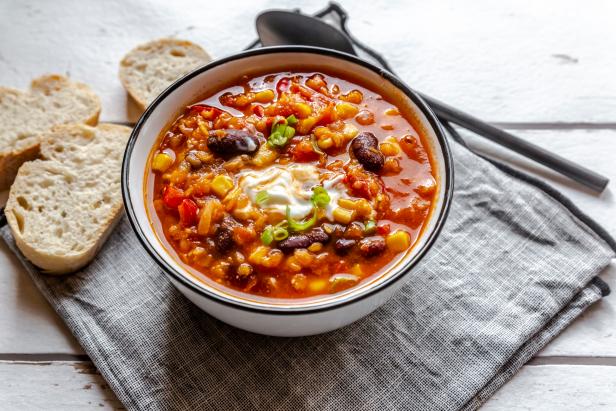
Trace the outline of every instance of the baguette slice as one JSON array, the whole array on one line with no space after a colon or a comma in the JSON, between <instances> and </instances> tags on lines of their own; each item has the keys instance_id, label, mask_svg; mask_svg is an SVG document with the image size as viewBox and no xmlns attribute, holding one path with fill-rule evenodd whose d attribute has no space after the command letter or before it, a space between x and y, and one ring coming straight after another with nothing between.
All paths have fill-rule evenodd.
<instances>
[{"instance_id":1,"label":"baguette slice","mask_svg":"<svg viewBox=\"0 0 616 411\"><path fill-rule=\"evenodd\" d=\"M119 77L125 89L143 110L167 87L174 81L196 68L205 64L212 60L206 51L192 42L170 38L164 38L146 43L138 46L127 54L120 63Z\"/></svg>"},{"instance_id":2,"label":"baguette slice","mask_svg":"<svg viewBox=\"0 0 616 411\"><path fill-rule=\"evenodd\" d=\"M131 129L123 126L104 124L94 127L79 124L55 126L51 132L45 134L41 149L42 158L22 165L11 188L5 211L7 220L19 249L31 262L48 274L62 274L75 271L89 263L103 244L121 215L123 205L120 186L120 175L122 155Z\"/></svg>"},{"instance_id":3,"label":"baguette slice","mask_svg":"<svg viewBox=\"0 0 616 411\"><path fill-rule=\"evenodd\" d=\"M74 82L63 76L57 75L46 75L32 81L30 90L26 92L9 88L0 87L0 190L7 189L14 179L18 169L26 161L32 160L39 156L40 134L47 131L54 125L70 123L83 123L91 125L96 125L100 111L100 101L97 95L85 84Z\"/></svg>"}]
</instances>

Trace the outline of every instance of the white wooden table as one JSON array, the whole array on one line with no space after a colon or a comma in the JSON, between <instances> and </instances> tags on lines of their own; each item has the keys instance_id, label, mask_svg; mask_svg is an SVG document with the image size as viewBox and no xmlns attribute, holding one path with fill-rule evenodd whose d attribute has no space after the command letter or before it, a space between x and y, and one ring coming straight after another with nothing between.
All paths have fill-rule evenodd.
<instances>
[{"instance_id":1,"label":"white wooden table","mask_svg":"<svg viewBox=\"0 0 616 411\"><path fill-rule=\"evenodd\" d=\"M519 135L612 177L612 186L601 195L595 195L544 168L477 138L471 138L472 146L545 179L564 192L616 237L616 211L613 187L616 180L616 2L598 1L490 1L458 2L454 0L428 4L418 0L395 4L390 0L372 0L368 2L342 2L351 15L350 28L361 39L384 52L401 77L417 89L513 131ZM261 9L299 7L312 13L325 5L324 0L305 2L252 0L242 3L215 1L135 1L129 6L119 0L104 2L3 0L0 4L0 85L25 88L33 77L50 72L68 73L75 79L89 83L103 99L102 121L133 123L139 114L128 100L117 78L118 60L134 45L151 39L173 35L196 41L218 58L240 50L255 37L253 18ZM50 308L4 243L0 240L0 409L119 409L120 404L56 314ZM616 297L610 296L592 308L528 364L485 405L486 409L616 409ZM616 290L616 263L601 275Z\"/></svg>"}]
</instances>

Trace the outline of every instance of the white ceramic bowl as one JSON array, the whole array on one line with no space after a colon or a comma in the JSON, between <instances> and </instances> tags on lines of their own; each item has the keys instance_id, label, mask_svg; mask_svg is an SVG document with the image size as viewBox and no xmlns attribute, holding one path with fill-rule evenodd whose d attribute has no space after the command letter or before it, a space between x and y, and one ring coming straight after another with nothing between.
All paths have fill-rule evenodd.
<instances>
[{"instance_id":1,"label":"white ceramic bowl","mask_svg":"<svg viewBox=\"0 0 616 411\"><path fill-rule=\"evenodd\" d=\"M215 61L192 72L177 81L164 91L144 112L133 131L124 156L122 175L122 187L125 205L130 222L144 247L163 269L172 283L190 300L212 316L237 327L257 333L278 336L303 336L326 332L342 327L367 315L388 300L405 282L413 268L433 244L446 218L452 193L453 175L451 156L443 131L435 116L421 99L411 89L390 73L353 56L325 49L295 46L284 46L251 50ZM254 296L229 289L207 279L198 280L190 267L182 264L164 238L160 238L151 224L159 224L155 218L151 220L151 182L147 181L146 169L149 155L162 129L175 119L183 107L194 103L204 96L229 86L243 75L250 76L279 71L322 71L336 74L342 78L361 79L360 83L394 100L406 116L414 119L414 127L426 137L437 166L438 191L434 208L420 238L403 259L384 274L364 281L357 286L336 294L300 299L276 299Z\"/></svg>"}]
</instances>

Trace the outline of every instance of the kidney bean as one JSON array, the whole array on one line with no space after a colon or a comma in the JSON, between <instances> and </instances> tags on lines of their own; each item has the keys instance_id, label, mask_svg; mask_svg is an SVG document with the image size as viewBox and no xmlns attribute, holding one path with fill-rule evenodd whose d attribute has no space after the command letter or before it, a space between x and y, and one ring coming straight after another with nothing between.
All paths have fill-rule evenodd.
<instances>
[{"instance_id":1,"label":"kidney bean","mask_svg":"<svg viewBox=\"0 0 616 411\"><path fill-rule=\"evenodd\" d=\"M359 243L359 249L361 254L365 257L373 257L378 255L384 252L386 248L386 244L384 239L381 237L375 236L371 237L362 239Z\"/></svg>"},{"instance_id":2,"label":"kidney bean","mask_svg":"<svg viewBox=\"0 0 616 411\"><path fill-rule=\"evenodd\" d=\"M298 248L305 248L309 247L312 243L319 242L323 244L329 241L330 237L323 229L319 227L314 229L308 233L302 234L293 235L282 241L278 244L278 248L285 253L289 253Z\"/></svg>"},{"instance_id":3,"label":"kidney bean","mask_svg":"<svg viewBox=\"0 0 616 411\"><path fill-rule=\"evenodd\" d=\"M334 244L334 248L335 252L339 255L344 255L348 253L356 244L357 242L356 240L340 238Z\"/></svg>"},{"instance_id":4,"label":"kidney bean","mask_svg":"<svg viewBox=\"0 0 616 411\"><path fill-rule=\"evenodd\" d=\"M259 149L260 143L256 136L243 130L227 129L223 130L216 130L210 131L207 141L207 145L211 152L224 158L228 158L242 154L253 154Z\"/></svg>"},{"instance_id":5,"label":"kidney bean","mask_svg":"<svg viewBox=\"0 0 616 411\"><path fill-rule=\"evenodd\" d=\"M221 253L225 253L231 250L235 244L235 243L232 237L233 231L233 222L227 219L224 219L215 234L214 240L216 247Z\"/></svg>"},{"instance_id":6,"label":"kidney bean","mask_svg":"<svg viewBox=\"0 0 616 411\"><path fill-rule=\"evenodd\" d=\"M354 155L366 170L376 172L382 169L384 162L384 156L378 149L378 141L374 134L367 132L363 132L354 138L351 144L351 148Z\"/></svg>"}]
</instances>

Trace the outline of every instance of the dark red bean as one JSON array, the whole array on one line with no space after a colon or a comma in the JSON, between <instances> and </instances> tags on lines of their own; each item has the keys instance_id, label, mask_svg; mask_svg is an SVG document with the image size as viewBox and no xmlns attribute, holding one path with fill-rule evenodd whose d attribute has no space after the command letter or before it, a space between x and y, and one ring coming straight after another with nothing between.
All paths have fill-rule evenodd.
<instances>
[{"instance_id":1,"label":"dark red bean","mask_svg":"<svg viewBox=\"0 0 616 411\"><path fill-rule=\"evenodd\" d=\"M361 254L365 257L373 257L378 255L384 252L386 248L385 240L381 237L376 236L362 239L359 243L359 249Z\"/></svg>"},{"instance_id":2,"label":"dark red bean","mask_svg":"<svg viewBox=\"0 0 616 411\"><path fill-rule=\"evenodd\" d=\"M356 244L357 242L356 240L339 238L334 244L334 248L335 252L339 255L344 255L348 253Z\"/></svg>"},{"instance_id":3,"label":"dark red bean","mask_svg":"<svg viewBox=\"0 0 616 411\"><path fill-rule=\"evenodd\" d=\"M258 137L243 130L226 129L224 130L216 130L210 131L207 141L207 145L211 152L224 158L229 158L237 155L246 154L253 154L259 149L260 143Z\"/></svg>"},{"instance_id":4,"label":"dark red bean","mask_svg":"<svg viewBox=\"0 0 616 411\"><path fill-rule=\"evenodd\" d=\"M384 155L379 151L377 138L371 132L363 132L354 138L351 144L351 148L354 155L366 170L377 172L381 170L384 164Z\"/></svg>"},{"instance_id":5,"label":"dark red bean","mask_svg":"<svg viewBox=\"0 0 616 411\"><path fill-rule=\"evenodd\" d=\"M329 241L330 237L323 229L319 227L314 229L308 233L304 234L293 235L282 241L278 244L278 248L285 253L289 253L298 248L307 248L312 244L316 242L325 243Z\"/></svg>"},{"instance_id":6,"label":"dark red bean","mask_svg":"<svg viewBox=\"0 0 616 411\"><path fill-rule=\"evenodd\" d=\"M231 250L235 244L235 243L232 237L233 231L233 227L234 223L229 219L224 219L215 234L214 240L217 250L222 253L225 253Z\"/></svg>"}]
</instances>

